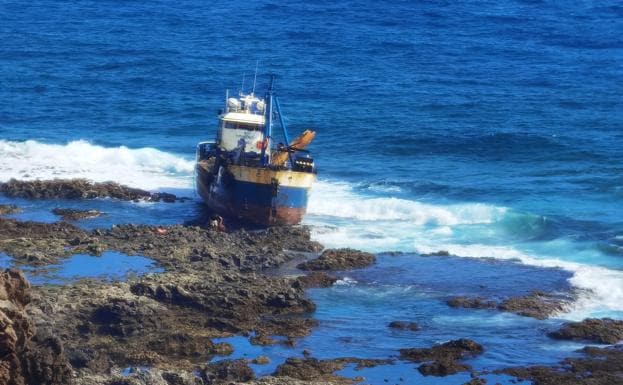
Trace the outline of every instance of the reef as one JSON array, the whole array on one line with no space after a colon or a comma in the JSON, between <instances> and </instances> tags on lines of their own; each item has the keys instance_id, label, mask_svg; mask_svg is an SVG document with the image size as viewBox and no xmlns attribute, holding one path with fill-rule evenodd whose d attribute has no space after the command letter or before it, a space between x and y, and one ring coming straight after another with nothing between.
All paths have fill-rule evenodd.
<instances>
[{"instance_id":1,"label":"reef","mask_svg":"<svg viewBox=\"0 0 623 385\"><path fill-rule=\"evenodd\" d=\"M0 183L0 193L12 198L39 199L66 199L70 200L81 199L111 198L120 200L131 201L139 201L166 202L171 203L181 199L172 194L166 193L152 193L148 191L125 186L112 182L93 182L86 179L62 179L25 181L12 179L7 182Z\"/></svg>"},{"instance_id":2,"label":"reef","mask_svg":"<svg viewBox=\"0 0 623 385\"><path fill-rule=\"evenodd\" d=\"M300 380L311 381L316 381L320 380L325 383L340 384L350 384L354 382L358 379L353 379L334 374L335 372L345 368L349 364L356 364L355 369L358 370L367 367L372 367L378 365L382 365L391 364L391 360L368 359L352 358L352 357L322 360L309 357L305 358L288 358L282 365L278 366L273 376L278 377L286 377Z\"/></svg>"},{"instance_id":3,"label":"reef","mask_svg":"<svg viewBox=\"0 0 623 385\"><path fill-rule=\"evenodd\" d=\"M308 274L300 277L298 279L305 288L325 288L331 286L339 279L321 271L313 271Z\"/></svg>"},{"instance_id":4,"label":"reef","mask_svg":"<svg viewBox=\"0 0 623 385\"><path fill-rule=\"evenodd\" d=\"M601 319L589 318L579 322L570 322L565 324L558 330L547 334L551 337L556 339L585 341L603 344L614 344L623 341L623 321L606 318Z\"/></svg>"},{"instance_id":5,"label":"reef","mask_svg":"<svg viewBox=\"0 0 623 385\"><path fill-rule=\"evenodd\" d=\"M0 216L3 215L8 215L17 213L22 212L20 208L14 205L0 204Z\"/></svg>"},{"instance_id":6,"label":"reef","mask_svg":"<svg viewBox=\"0 0 623 385\"><path fill-rule=\"evenodd\" d=\"M472 367L459 361L460 360L473 357L483 353L484 349L481 345L474 341L469 339L459 339L436 345L430 348L412 348L400 350L400 358L407 361L418 362L424 362L417 369L424 375L444 376L454 374L463 371L470 371Z\"/></svg>"},{"instance_id":7,"label":"reef","mask_svg":"<svg viewBox=\"0 0 623 385\"><path fill-rule=\"evenodd\" d=\"M507 298L501 301L477 297L456 296L448 299L446 303L452 307L484 309L495 309L501 311L509 312L524 316L540 319L545 319L564 310L572 301L572 296L567 294L551 293L536 290L526 295Z\"/></svg>"},{"instance_id":8,"label":"reef","mask_svg":"<svg viewBox=\"0 0 623 385\"><path fill-rule=\"evenodd\" d=\"M29 288L28 309L24 310L25 302L16 302L32 327L25 331L33 348L17 347L10 363L35 353L40 366L53 361L41 355L48 349L59 353L69 374L74 373L76 383L148 383L160 374L195 370L214 357L230 355L233 350L230 344L213 342L214 338L234 335L281 336L292 346L298 338L308 335L317 322L309 317L315 306L305 295L305 286L299 279L263 275L262 270L277 266L293 258L296 253L318 251L322 246L310 240L308 229L303 227L274 228L258 231L239 230L230 233L220 232L195 226L114 226L110 229L87 231L66 222L50 223L24 222L0 217L0 250L10 255L19 266L44 266L57 263L77 252L97 255L108 249L153 258L165 271L131 278L124 282L108 282L86 279L65 285L46 285ZM210 366L201 371L205 383L229 382L249 379L234 374L242 364L233 362L228 368ZM122 367L149 367L152 374L137 373L133 376L114 378L109 375ZM39 330L42 336L54 335L53 340L47 337L35 338L34 330ZM17 370L12 363L5 371L13 375ZM36 365L30 365L28 370L37 370Z\"/></svg>"},{"instance_id":9,"label":"reef","mask_svg":"<svg viewBox=\"0 0 623 385\"><path fill-rule=\"evenodd\" d=\"M610 385L623 383L623 346L618 345L604 348L586 347L579 351L584 355L578 358L567 358L558 365L552 366L540 366L518 367L500 370L495 372L513 376L520 379L532 381L534 385Z\"/></svg>"},{"instance_id":10,"label":"reef","mask_svg":"<svg viewBox=\"0 0 623 385\"><path fill-rule=\"evenodd\" d=\"M82 210L67 208L56 208L52 210L53 214L60 216L63 220L68 221L74 221L84 219L95 218L104 214L97 210Z\"/></svg>"},{"instance_id":11,"label":"reef","mask_svg":"<svg viewBox=\"0 0 623 385\"><path fill-rule=\"evenodd\" d=\"M26 307L31 303L31 287L21 272L14 270L6 270L0 273L0 384L23 385L62 385L70 382L72 373L71 368L65 356L62 343L59 338L42 330L37 330L32 319L27 312Z\"/></svg>"},{"instance_id":12,"label":"reef","mask_svg":"<svg viewBox=\"0 0 623 385\"><path fill-rule=\"evenodd\" d=\"M377 261L373 254L352 249L345 248L343 249L326 249L318 258L300 264L296 267L303 270L345 270L363 268L371 265Z\"/></svg>"},{"instance_id":13,"label":"reef","mask_svg":"<svg viewBox=\"0 0 623 385\"><path fill-rule=\"evenodd\" d=\"M388 324L388 327L394 329L399 330L412 331L416 331L420 330L420 328L418 324L414 322L404 321L393 321Z\"/></svg>"}]
</instances>

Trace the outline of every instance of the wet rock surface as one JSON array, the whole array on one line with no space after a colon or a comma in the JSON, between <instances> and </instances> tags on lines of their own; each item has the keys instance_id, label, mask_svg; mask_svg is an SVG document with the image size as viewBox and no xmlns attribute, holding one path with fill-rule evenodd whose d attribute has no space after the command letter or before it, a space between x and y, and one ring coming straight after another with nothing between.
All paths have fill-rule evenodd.
<instances>
[{"instance_id":1,"label":"wet rock surface","mask_svg":"<svg viewBox=\"0 0 623 385\"><path fill-rule=\"evenodd\" d=\"M327 249L316 259L299 264L297 267L303 270L344 270L362 268L366 267L376 262L376 258L373 254L352 249L345 248L343 249Z\"/></svg>"},{"instance_id":2,"label":"wet rock surface","mask_svg":"<svg viewBox=\"0 0 623 385\"><path fill-rule=\"evenodd\" d=\"M17 213L22 212L20 208L14 205L0 204L0 216L3 215L8 215Z\"/></svg>"},{"instance_id":3,"label":"wet rock surface","mask_svg":"<svg viewBox=\"0 0 623 385\"><path fill-rule=\"evenodd\" d=\"M420 330L420 328L418 324L414 322L404 321L393 321L388 324L388 328L399 330L412 331L416 331Z\"/></svg>"},{"instance_id":4,"label":"wet rock surface","mask_svg":"<svg viewBox=\"0 0 623 385\"><path fill-rule=\"evenodd\" d=\"M353 383L353 379L348 378L334 374L340 370L349 364L356 364L356 370L366 367L372 367L378 365L390 364L391 360L362 359L353 357L322 360L309 357L305 358L288 358L282 365L278 366L273 376L278 377L285 377L308 381L325 381L331 383Z\"/></svg>"},{"instance_id":5,"label":"wet rock surface","mask_svg":"<svg viewBox=\"0 0 623 385\"><path fill-rule=\"evenodd\" d=\"M289 344L296 344L296 339L308 335L317 322L309 317L316 306L306 298L304 285L297 279L263 275L262 271L290 260L296 252L315 252L322 246L310 240L308 229L303 227L275 228L258 231L237 230L231 233L219 232L195 226L114 226L110 229L87 231L67 223L39 223L0 218L0 250L11 256L19 266L46 266L77 253L98 254L108 249L151 258L164 268L163 273L132 277L125 282L109 282L87 279L62 286L48 285L33 287L28 317L33 327L45 332L52 332L58 339L31 340L38 344L36 361L43 365L52 362L41 353L58 351L62 340L62 351L77 376L77 383L105 383L126 380L105 375L116 369L131 366L149 367L155 370L191 371L213 358L232 354L233 347L226 343L213 343L214 338L255 333L261 336L283 336ZM245 377L235 377L233 369L216 371L214 381L238 381ZM156 380L163 384L163 378L136 373L131 380L137 383ZM31 372L42 371L33 366Z\"/></svg>"},{"instance_id":6,"label":"wet rock surface","mask_svg":"<svg viewBox=\"0 0 623 385\"><path fill-rule=\"evenodd\" d=\"M623 341L623 321L606 318L600 319L591 318L578 322L570 322L565 324L558 330L547 334L551 337L556 339L585 341L604 344L614 344Z\"/></svg>"},{"instance_id":7,"label":"wet rock surface","mask_svg":"<svg viewBox=\"0 0 623 385\"><path fill-rule=\"evenodd\" d=\"M101 212L96 210L82 210L67 208L56 208L52 210L53 214L60 216L63 220L68 221L75 221L83 219L95 218L105 214Z\"/></svg>"},{"instance_id":8,"label":"wet rock surface","mask_svg":"<svg viewBox=\"0 0 623 385\"><path fill-rule=\"evenodd\" d=\"M583 357L577 358L567 358L558 365L554 366L541 366L519 367L505 369L495 372L513 376L522 379L531 381L536 385L602 385L623 384L623 346L618 345L613 347L600 348L592 347L586 347L581 350Z\"/></svg>"},{"instance_id":9,"label":"wet rock surface","mask_svg":"<svg viewBox=\"0 0 623 385\"><path fill-rule=\"evenodd\" d=\"M255 379L255 375L252 369L248 365L247 360L223 360L217 362L208 364L201 372L201 377L205 384L211 385L212 384L227 384L234 381L245 382Z\"/></svg>"},{"instance_id":10,"label":"wet rock surface","mask_svg":"<svg viewBox=\"0 0 623 385\"><path fill-rule=\"evenodd\" d=\"M425 362L417 368L424 375L444 376L470 370L470 366L458 361L464 359L474 357L483 353L484 349L481 345L474 341L469 339L454 340L428 348L412 348L400 350L400 358L407 361L418 362Z\"/></svg>"},{"instance_id":11,"label":"wet rock surface","mask_svg":"<svg viewBox=\"0 0 623 385\"><path fill-rule=\"evenodd\" d=\"M308 274L304 276L299 277L298 279L305 288L325 288L330 287L339 279L324 272L318 271L313 271Z\"/></svg>"},{"instance_id":12,"label":"wet rock surface","mask_svg":"<svg viewBox=\"0 0 623 385\"><path fill-rule=\"evenodd\" d=\"M59 338L38 331L26 310L31 300L30 286L22 273L16 270L5 270L0 275L0 384L31 385L58 385L70 383L71 377L71 368L64 354L63 345Z\"/></svg>"},{"instance_id":13,"label":"wet rock surface","mask_svg":"<svg viewBox=\"0 0 623 385\"><path fill-rule=\"evenodd\" d=\"M159 202L159 201L171 203L179 199L175 195L166 193L151 193L147 191L135 188L125 186L112 182L94 182L84 179L72 179L66 180L60 179L46 180L23 181L12 179L7 182L0 184L0 193L13 198L40 199L85 199L108 198L130 201L136 201L141 200Z\"/></svg>"},{"instance_id":14,"label":"wet rock surface","mask_svg":"<svg viewBox=\"0 0 623 385\"><path fill-rule=\"evenodd\" d=\"M526 295L511 297L500 301L488 299L481 297L454 296L445 302L452 307L483 309L495 309L500 311L511 312L520 315L540 319L545 319L559 312L563 311L568 304L573 300L569 295L563 295L556 293L548 293L540 291L534 291Z\"/></svg>"}]
</instances>

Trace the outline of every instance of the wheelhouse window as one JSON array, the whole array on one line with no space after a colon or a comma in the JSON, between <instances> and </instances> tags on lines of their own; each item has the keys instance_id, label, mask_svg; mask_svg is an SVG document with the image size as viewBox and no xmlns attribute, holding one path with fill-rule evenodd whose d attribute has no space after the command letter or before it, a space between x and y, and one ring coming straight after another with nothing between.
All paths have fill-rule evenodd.
<instances>
[{"instance_id":1,"label":"wheelhouse window","mask_svg":"<svg viewBox=\"0 0 623 385\"><path fill-rule=\"evenodd\" d=\"M225 121L223 127L223 128L232 129L241 129L251 131L255 131L260 130L261 126L261 125L250 123L233 122Z\"/></svg>"}]
</instances>

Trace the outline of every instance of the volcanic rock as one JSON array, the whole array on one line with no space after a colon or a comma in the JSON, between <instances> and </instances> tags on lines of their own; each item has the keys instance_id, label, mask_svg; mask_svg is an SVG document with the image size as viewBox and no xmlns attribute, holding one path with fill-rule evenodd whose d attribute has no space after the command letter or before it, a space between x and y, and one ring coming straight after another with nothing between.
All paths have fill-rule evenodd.
<instances>
[{"instance_id":1,"label":"volcanic rock","mask_svg":"<svg viewBox=\"0 0 623 385\"><path fill-rule=\"evenodd\" d=\"M569 298L563 298L559 296L546 293L539 291L534 291L531 293L524 296L512 297L503 301L498 306L499 310L511 312L524 316L532 317L538 319L546 319L551 315L564 310L565 305Z\"/></svg>"},{"instance_id":2,"label":"volcanic rock","mask_svg":"<svg viewBox=\"0 0 623 385\"><path fill-rule=\"evenodd\" d=\"M441 344L437 344L430 348L416 348L400 349L400 355L401 359L409 361L418 362L428 361L447 358L455 360L471 357L481 354L485 351L482 346L474 341L469 339L457 339Z\"/></svg>"},{"instance_id":3,"label":"volcanic rock","mask_svg":"<svg viewBox=\"0 0 623 385\"><path fill-rule=\"evenodd\" d=\"M461 308L491 309L495 309L498 307L498 303L495 301L485 299L481 297L473 297L458 296L448 299L447 303L450 307Z\"/></svg>"},{"instance_id":4,"label":"volcanic rock","mask_svg":"<svg viewBox=\"0 0 623 385\"><path fill-rule=\"evenodd\" d=\"M273 375L277 377L288 377L303 380L319 380L326 381L349 382L348 378L333 374L333 373L344 368L348 362L341 360L320 360L313 358L299 359L301 358L288 358L285 362L278 367Z\"/></svg>"},{"instance_id":5,"label":"volcanic rock","mask_svg":"<svg viewBox=\"0 0 623 385\"><path fill-rule=\"evenodd\" d=\"M48 180L21 181L12 179L5 183L0 183L0 193L12 198L41 199L81 199L112 198L121 200L132 201L142 200L155 202L162 201L170 203L177 200L176 195L165 193L151 193L147 191L135 188L125 186L112 182L92 182L85 179L76 179L64 180L60 179Z\"/></svg>"},{"instance_id":6,"label":"volcanic rock","mask_svg":"<svg viewBox=\"0 0 623 385\"><path fill-rule=\"evenodd\" d=\"M349 357L324 360L320 360L309 357L303 359L299 358L288 358L282 365L278 366L272 376L281 377L287 377L306 381L317 380L325 381L328 383L353 383L352 379L341 376L335 374L335 372L342 369L348 364L354 363L357 364L355 370L372 367L379 365L390 364L391 360L368 359L364 359Z\"/></svg>"},{"instance_id":7,"label":"volcanic rock","mask_svg":"<svg viewBox=\"0 0 623 385\"><path fill-rule=\"evenodd\" d=\"M8 215L17 213L21 212L21 209L14 205L12 205L0 204L0 215Z\"/></svg>"},{"instance_id":8,"label":"volcanic rock","mask_svg":"<svg viewBox=\"0 0 623 385\"><path fill-rule=\"evenodd\" d=\"M459 339L436 345L431 348L418 348L400 349L400 358L407 361L418 362L430 361L421 365L418 369L423 375L430 375L443 376L456 373L460 371L470 370L470 366L456 361L461 359L470 358L483 353L484 349L481 345L470 339Z\"/></svg>"},{"instance_id":9,"label":"volcanic rock","mask_svg":"<svg viewBox=\"0 0 623 385\"><path fill-rule=\"evenodd\" d=\"M376 259L373 254L352 249L346 248L342 249L327 249L316 259L299 264L297 267L303 270L343 270L363 268L375 263Z\"/></svg>"},{"instance_id":10,"label":"volcanic rock","mask_svg":"<svg viewBox=\"0 0 623 385\"><path fill-rule=\"evenodd\" d=\"M388 327L394 329L403 330L416 331L420 329L419 325L418 324L414 322L404 321L393 321L388 324Z\"/></svg>"},{"instance_id":11,"label":"volcanic rock","mask_svg":"<svg viewBox=\"0 0 623 385\"><path fill-rule=\"evenodd\" d=\"M623 321L606 318L601 319L589 318L579 322L570 322L565 324L557 331L552 332L548 334L551 338L569 340L582 340L604 344L614 344L623 341Z\"/></svg>"},{"instance_id":12,"label":"volcanic rock","mask_svg":"<svg viewBox=\"0 0 623 385\"><path fill-rule=\"evenodd\" d=\"M306 289L311 288L325 288L330 287L339 279L329 275L324 272L320 271L313 271L308 274L297 278Z\"/></svg>"},{"instance_id":13,"label":"volcanic rock","mask_svg":"<svg viewBox=\"0 0 623 385\"><path fill-rule=\"evenodd\" d=\"M103 213L99 211L95 210L82 210L67 208L56 208L52 210L52 213L56 215L61 216L63 220L68 221L75 221L83 219L94 218L103 215Z\"/></svg>"},{"instance_id":14,"label":"volcanic rock","mask_svg":"<svg viewBox=\"0 0 623 385\"><path fill-rule=\"evenodd\" d=\"M208 363L201 373L201 377L206 384L220 384L229 383L235 381L246 382L254 379L255 375L252 369L248 365L247 360L224 360L213 363Z\"/></svg>"},{"instance_id":15,"label":"volcanic rock","mask_svg":"<svg viewBox=\"0 0 623 385\"><path fill-rule=\"evenodd\" d=\"M504 369L494 372L510 375L525 380L529 380L538 385L602 385L623 384L623 346L618 345L604 348L588 347L583 348L580 352L585 353L583 357L568 358L564 360L558 365L549 367L545 366L517 367Z\"/></svg>"},{"instance_id":16,"label":"volcanic rock","mask_svg":"<svg viewBox=\"0 0 623 385\"><path fill-rule=\"evenodd\" d=\"M450 298L447 302L449 306L454 307L484 309L496 309L501 311L510 312L523 316L532 317L538 319L545 319L554 314L563 310L568 303L572 300L571 296L554 293L547 293L540 291L534 291L526 295L511 297L499 302L479 297L474 297L458 296Z\"/></svg>"},{"instance_id":17,"label":"volcanic rock","mask_svg":"<svg viewBox=\"0 0 623 385\"><path fill-rule=\"evenodd\" d=\"M464 371L468 371L472 368L470 366L460 362L450 359L438 359L430 362L424 363L418 367L418 371L422 374L426 376L445 376L455 374Z\"/></svg>"},{"instance_id":18,"label":"volcanic rock","mask_svg":"<svg viewBox=\"0 0 623 385\"><path fill-rule=\"evenodd\" d=\"M252 362L253 364L264 365L271 363L269 357L261 355L261 356L256 357Z\"/></svg>"},{"instance_id":19,"label":"volcanic rock","mask_svg":"<svg viewBox=\"0 0 623 385\"><path fill-rule=\"evenodd\" d=\"M36 329L25 309L31 300L29 284L21 272L10 269L0 273L0 384L29 385L39 384L46 385L59 385L68 383L71 379L71 369L65 357L61 341L56 337L47 336L43 333L36 333Z\"/></svg>"}]
</instances>

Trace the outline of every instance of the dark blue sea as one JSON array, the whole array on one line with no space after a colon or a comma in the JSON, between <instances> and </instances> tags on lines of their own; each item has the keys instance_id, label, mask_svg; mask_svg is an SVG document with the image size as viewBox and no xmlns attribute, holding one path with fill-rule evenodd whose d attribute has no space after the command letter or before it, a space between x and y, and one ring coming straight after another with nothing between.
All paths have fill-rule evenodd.
<instances>
[{"instance_id":1,"label":"dark blue sea","mask_svg":"<svg viewBox=\"0 0 623 385\"><path fill-rule=\"evenodd\" d=\"M334 288L311 290L321 325L295 348L250 346L243 338L237 343L239 355L269 354L274 365L255 369L266 375L282 360L308 349L317 357L361 356L379 358L396 356L399 348L423 347L457 337L469 337L484 344L487 353L469 363L480 371L517 365L555 363L583 345L551 340L544 334L566 320L595 316L623 319L623 4L615 1L396 1L234 2L185 0L175 1L2 1L0 12L0 180L86 177L98 181L111 180L145 189L170 191L193 197L193 167L195 143L214 138L217 111L224 103L225 92L250 91L258 62L256 94L265 91L269 74L277 74L275 87L292 136L307 128L318 132L312 147L320 179L313 189L305 223L312 226L314 237L328 247L353 247L378 253L378 263L372 269L349 272ZM45 221L59 220L48 210L59 205L100 209L109 215L77 224L91 228L125 222L169 224L196 218L202 207L197 201L169 205L152 203L24 201L1 198L25 208L18 218ZM577 290L579 299L564 312L544 321L483 310L450 309L444 302L449 295L464 294L501 297L526 293L534 289L558 291ZM400 362L393 366L346 372L366 377L369 383L399 382L425 384L461 384L470 377L461 374L441 379L421 376L414 365ZM395 332L385 326L394 319L416 321L423 326L420 332ZM421 254L444 250L452 257L426 257ZM509 380L491 375L492 382Z\"/></svg>"}]
</instances>

